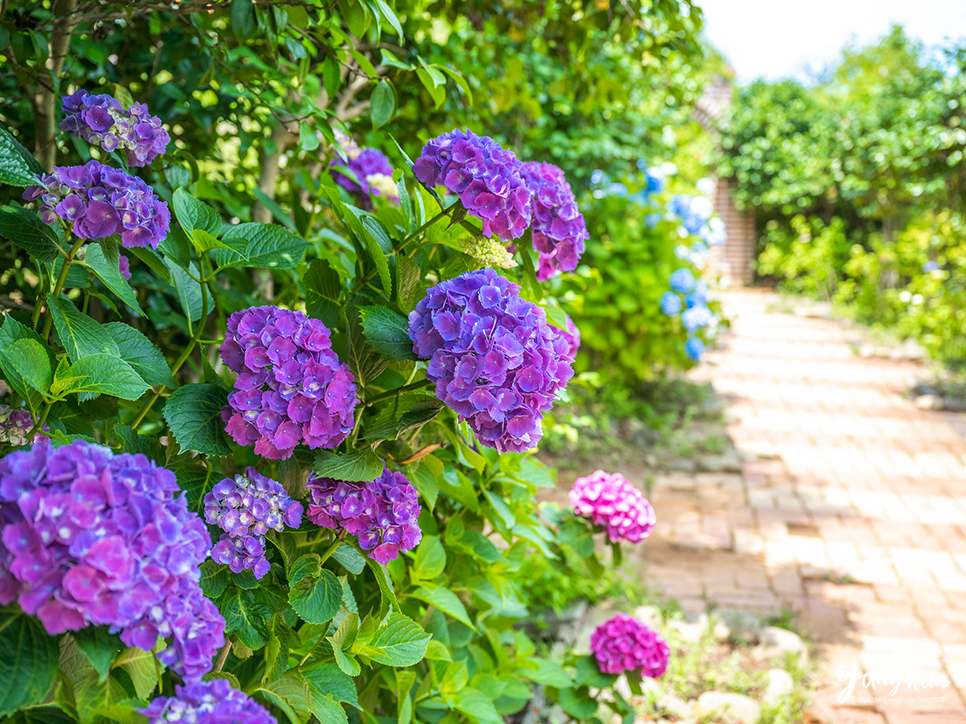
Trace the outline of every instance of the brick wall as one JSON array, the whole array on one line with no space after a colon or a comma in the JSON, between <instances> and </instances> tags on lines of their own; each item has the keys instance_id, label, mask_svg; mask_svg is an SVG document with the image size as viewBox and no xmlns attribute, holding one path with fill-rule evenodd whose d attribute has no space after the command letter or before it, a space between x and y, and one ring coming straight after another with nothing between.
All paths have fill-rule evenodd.
<instances>
[{"instance_id":1,"label":"brick wall","mask_svg":"<svg viewBox=\"0 0 966 724\"><path fill-rule=\"evenodd\" d=\"M724 221L727 238L725 244L713 248L712 263L716 271L733 286L748 286L753 280L753 272L752 263L755 258L756 244L756 229L753 215L737 210L732 197L734 182L729 179L716 179L717 187L712 201L716 212Z\"/></svg>"}]
</instances>

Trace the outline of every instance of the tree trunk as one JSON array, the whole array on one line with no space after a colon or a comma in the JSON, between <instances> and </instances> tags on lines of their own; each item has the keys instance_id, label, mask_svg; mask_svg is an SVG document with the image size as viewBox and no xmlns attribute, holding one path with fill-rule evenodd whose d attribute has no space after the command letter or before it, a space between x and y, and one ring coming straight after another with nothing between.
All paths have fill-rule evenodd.
<instances>
[{"instance_id":1,"label":"tree trunk","mask_svg":"<svg viewBox=\"0 0 966 724\"><path fill-rule=\"evenodd\" d=\"M54 0L53 7L54 22L49 43L49 56L46 63L46 68L49 72L49 77L40 76L37 90L31 98L34 113L35 129L35 145L34 156L48 172L52 169L56 161L56 105L59 88L58 80L69 48L71 35L76 23L73 14L78 0Z\"/></svg>"}]
</instances>

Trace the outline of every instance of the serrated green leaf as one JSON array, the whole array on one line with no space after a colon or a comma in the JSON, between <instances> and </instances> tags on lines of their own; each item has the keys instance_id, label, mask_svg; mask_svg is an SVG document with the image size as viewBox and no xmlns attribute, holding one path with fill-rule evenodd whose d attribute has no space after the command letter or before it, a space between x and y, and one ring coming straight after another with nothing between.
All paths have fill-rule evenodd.
<instances>
[{"instance_id":1,"label":"serrated green leaf","mask_svg":"<svg viewBox=\"0 0 966 724\"><path fill-rule=\"evenodd\" d=\"M84 357L104 354L119 358L120 354L117 345L105 328L90 317L80 312L68 298L62 296L56 297L48 296L47 303L59 338L66 351L71 362L75 363Z\"/></svg>"},{"instance_id":2,"label":"serrated green leaf","mask_svg":"<svg viewBox=\"0 0 966 724\"><path fill-rule=\"evenodd\" d=\"M189 240L193 238L192 233L195 229L202 230L216 238L221 232L221 221L216 211L205 203L195 198L183 188L177 188L172 197L172 205L175 215Z\"/></svg>"},{"instance_id":3,"label":"serrated green leaf","mask_svg":"<svg viewBox=\"0 0 966 724\"><path fill-rule=\"evenodd\" d=\"M54 228L50 225L45 224L35 212L14 205L0 206L0 236L8 239L39 261L49 263L59 257L60 241ZM2 179L2 169L0 169L0 179Z\"/></svg>"},{"instance_id":4,"label":"serrated green leaf","mask_svg":"<svg viewBox=\"0 0 966 724\"><path fill-rule=\"evenodd\" d=\"M391 613L385 625L378 628L372 640L359 646L360 652L379 663L395 667L404 667L414 665L424 658L429 641L432 637L411 619L399 613ZM356 652L356 646L353 646L352 652Z\"/></svg>"},{"instance_id":5,"label":"serrated green leaf","mask_svg":"<svg viewBox=\"0 0 966 724\"><path fill-rule=\"evenodd\" d=\"M228 404L227 393L215 384L198 383L183 386L173 392L165 404L163 415L176 439L183 450L190 450L216 456L226 456L232 453L225 432L225 425L221 418L221 409Z\"/></svg>"},{"instance_id":6,"label":"serrated green leaf","mask_svg":"<svg viewBox=\"0 0 966 724\"><path fill-rule=\"evenodd\" d=\"M106 627L100 626L89 626L71 634L79 650L86 656L98 675L98 680L102 685L109 674L113 664L124 646L116 636L109 633Z\"/></svg>"},{"instance_id":7,"label":"serrated green leaf","mask_svg":"<svg viewBox=\"0 0 966 724\"><path fill-rule=\"evenodd\" d=\"M219 606L225 617L226 623L226 633L235 636L246 646L254 650L262 649L268 639L268 622L272 616L272 612L269 606L257 600L253 591L235 588L226 593Z\"/></svg>"},{"instance_id":8,"label":"serrated green leaf","mask_svg":"<svg viewBox=\"0 0 966 724\"><path fill-rule=\"evenodd\" d=\"M306 313L310 316L320 320L330 328L335 327L338 321L339 303L341 292L341 281L339 276L326 259L314 259L302 279L305 290Z\"/></svg>"},{"instance_id":9,"label":"serrated green leaf","mask_svg":"<svg viewBox=\"0 0 966 724\"><path fill-rule=\"evenodd\" d=\"M144 313L139 304L133 289L121 273L117 262L113 262L106 258L105 254L100 244L93 244L88 246L83 260L75 262L89 269L112 292L125 304L133 309L143 317Z\"/></svg>"},{"instance_id":10,"label":"serrated green leaf","mask_svg":"<svg viewBox=\"0 0 966 724\"><path fill-rule=\"evenodd\" d=\"M171 388L177 387L177 383L171 374L168 364L160 350L144 335L133 327L121 322L114 322L104 325L104 328L115 342L119 351L120 358L127 362L141 377L148 384L164 385Z\"/></svg>"},{"instance_id":11,"label":"serrated green leaf","mask_svg":"<svg viewBox=\"0 0 966 724\"><path fill-rule=\"evenodd\" d=\"M160 663L152 652L133 647L129 647L122 651L113 666L123 668L130 677L139 698L148 702L152 697L152 693L161 685L160 677L164 667Z\"/></svg>"},{"instance_id":12,"label":"serrated green leaf","mask_svg":"<svg viewBox=\"0 0 966 724\"><path fill-rule=\"evenodd\" d=\"M534 682L557 688L565 688L573 685L573 682L558 662L540 657L531 657L528 663L537 665L533 668L519 668L518 673Z\"/></svg>"},{"instance_id":13,"label":"serrated green leaf","mask_svg":"<svg viewBox=\"0 0 966 724\"><path fill-rule=\"evenodd\" d=\"M190 321L194 322L199 320L214 308L214 303L209 293L207 299L207 309L205 305L200 284L194 280L200 278L197 266L194 262L189 263L190 277L188 272L171 259L165 256L164 263L168 270L171 284L186 316Z\"/></svg>"},{"instance_id":14,"label":"serrated green leaf","mask_svg":"<svg viewBox=\"0 0 966 724\"><path fill-rule=\"evenodd\" d=\"M129 400L137 400L149 387L130 365L116 356L105 354L95 354L81 358L70 367L70 373L74 380L67 385L66 392L73 393L104 394Z\"/></svg>"},{"instance_id":15,"label":"serrated green leaf","mask_svg":"<svg viewBox=\"0 0 966 724\"><path fill-rule=\"evenodd\" d=\"M348 453L339 455L330 451L321 451L316 458L314 469L317 476L352 482L370 482L376 479L384 470L384 463L370 448L363 448Z\"/></svg>"},{"instance_id":16,"label":"serrated green leaf","mask_svg":"<svg viewBox=\"0 0 966 724\"><path fill-rule=\"evenodd\" d=\"M57 670L58 654L57 640L46 633L38 620L21 613L0 612L0 680L4 685L0 689L0 717L10 714L20 708L42 701L54 682Z\"/></svg>"},{"instance_id":17,"label":"serrated green leaf","mask_svg":"<svg viewBox=\"0 0 966 724\"><path fill-rule=\"evenodd\" d=\"M24 382L38 392L45 393L49 390L53 377L48 356L42 345L34 339L25 338L17 340L0 348L0 355L3 359L3 367L15 369Z\"/></svg>"},{"instance_id":18,"label":"serrated green leaf","mask_svg":"<svg viewBox=\"0 0 966 724\"><path fill-rule=\"evenodd\" d=\"M354 547L343 542L332 554L332 558L338 562L349 572L355 575L361 574L365 567L365 557L360 554Z\"/></svg>"},{"instance_id":19,"label":"serrated green leaf","mask_svg":"<svg viewBox=\"0 0 966 724\"><path fill-rule=\"evenodd\" d=\"M24 187L38 184L39 176L45 173L43 166L32 156L28 150L0 124L0 183Z\"/></svg>"},{"instance_id":20,"label":"serrated green leaf","mask_svg":"<svg viewBox=\"0 0 966 724\"><path fill-rule=\"evenodd\" d=\"M323 694L322 691L309 684L310 704L310 710L320 722L335 724L348 724L348 719L344 708L329 694Z\"/></svg>"},{"instance_id":21,"label":"serrated green leaf","mask_svg":"<svg viewBox=\"0 0 966 724\"><path fill-rule=\"evenodd\" d=\"M229 579L227 567L209 558L203 562L200 568L201 572L200 585L207 598L216 599L223 593L227 586Z\"/></svg>"},{"instance_id":22,"label":"serrated green leaf","mask_svg":"<svg viewBox=\"0 0 966 724\"><path fill-rule=\"evenodd\" d=\"M311 716L307 684L296 677L290 675L268 684L246 690L251 695L277 707L282 711L292 724L305 724Z\"/></svg>"},{"instance_id":23,"label":"serrated green leaf","mask_svg":"<svg viewBox=\"0 0 966 724\"><path fill-rule=\"evenodd\" d=\"M360 308L360 314L366 340L376 352L397 360L416 360L420 359L413 353L413 343L409 336L409 329L408 320L403 316L384 306L374 305Z\"/></svg>"},{"instance_id":24,"label":"serrated green leaf","mask_svg":"<svg viewBox=\"0 0 966 724\"><path fill-rule=\"evenodd\" d=\"M558 702L563 709L574 718L583 720L594 716L598 708L598 702L590 696L586 688L575 689L570 687L559 689L558 696Z\"/></svg>"},{"instance_id":25,"label":"serrated green leaf","mask_svg":"<svg viewBox=\"0 0 966 724\"><path fill-rule=\"evenodd\" d=\"M323 569L316 575L303 577L290 587L288 597L289 603L295 611L301 618L309 623L320 624L331 620L339 610L342 597L342 587L335 575L327 569Z\"/></svg>"},{"instance_id":26,"label":"serrated green leaf","mask_svg":"<svg viewBox=\"0 0 966 724\"><path fill-rule=\"evenodd\" d=\"M331 695L334 701L347 703L354 707L359 708L356 685L353 679L333 663L324 662L313 665L302 671L302 674L313 690L325 694Z\"/></svg>"},{"instance_id":27,"label":"serrated green leaf","mask_svg":"<svg viewBox=\"0 0 966 724\"><path fill-rule=\"evenodd\" d=\"M278 225L255 223L243 223L229 228L223 236L223 241L234 246L234 242L242 239L247 241L243 254L224 249L215 250L213 253L220 267L246 267L276 269L287 269L296 267L301 263L308 245L306 241L291 231Z\"/></svg>"},{"instance_id":28,"label":"serrated green leaf","mask_svg":"<svg viewBox=\"0 0 966 724\"><path fill-rule=\"evenodd\" d=\"M419 301L424 295L421 285L421 269L408 257L399 253L396 260L397 294L398 305L403 311L408 313L414 309Z\"/></svg>"},{"instance_id":29,"label":"serrated green leaf","mask_svg":"<svg viewBox=\"0 0 966 724\"><path fill-rule=\"evenodd\" d=\"M477 689L470 687L464 687L456 696L458 697L455 708L465 714L477 724L502 724L504 720L496 710L491 699Z\"/></svg>"},{"instance_id":30,"label":"serrated green leaf","mask_svg":"<svg viewBox=\"0 0 966 724\"><path fill-rule=\"evenodd\" d=\"M410 595L418 599L435 606L455 619L475 630L475 627L471 621L462 602L452 591L441 586L426 585L418 588Z\"/></svg>"}]
</instances>

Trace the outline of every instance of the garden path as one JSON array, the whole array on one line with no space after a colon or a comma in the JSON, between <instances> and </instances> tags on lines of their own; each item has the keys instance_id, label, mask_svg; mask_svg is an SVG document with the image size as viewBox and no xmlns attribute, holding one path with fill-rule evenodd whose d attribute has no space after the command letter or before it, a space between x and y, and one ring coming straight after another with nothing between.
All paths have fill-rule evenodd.
<instances>
[{"instance_id":1,"label":"garden path","mask_svg":"<svg viewBox=\"0 0 966 724\"><path fill-rule=\"evenodd\" d=\"M823 664L816 681L818 708L842 724L941 724L966 721L966 416L918 409L905 395L910 380L923 371L917 363L855 357L849 345L849 332L838 322L769 311L775 296L755 291L735 291L725 295L725 310L733 325L707 363L694 370L694 378L710 380L725 402L729 434L745 460L741 474L669 474L658 477L651 499L658 513L658 528L644 549L650 582L692 613L703 612L709 603L772 612L787 606L796 612L798 623L818 645ZM879 677L900 675L905 683L894 692L890 682L866 689L860 680L843 703L838 698L847 683L838 681L840 666L849 671L854 670ZM950 679L951 686L914 689L908 681L933 674Z\"/></svg>"}]
</instances>

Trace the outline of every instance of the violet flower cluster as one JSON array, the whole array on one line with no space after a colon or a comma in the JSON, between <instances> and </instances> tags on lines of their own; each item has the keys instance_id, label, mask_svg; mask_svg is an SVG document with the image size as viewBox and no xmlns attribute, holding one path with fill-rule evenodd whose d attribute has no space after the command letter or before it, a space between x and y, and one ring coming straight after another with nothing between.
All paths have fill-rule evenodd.
<instances>
[{"instance_id":1,"label":"violet flower cluster","mask_svg":"<svg viewBox=\"0 0 966 724\"><path fill-rule=\"evenodd\" d=\"M372 208L371 196L384 197L398 205L399 201L398 189L392 178L393 169L387 157L382 152L370 147L361 147L350 137L338 130L334 130L336 140L345 152L347 161L336 154L331 163L333 177L336 182L352 193L358 194L362 207L368 210ZM356 180L338 170L346 169L352 173Z\"/></svg>"},{"instance_id":2,"label":"violet flower cluster","mask_svg":"<svg viewBox=\"0 0 966 724\"><path fill-rule=\"evenodd\" d=\"M522 175L522 165L513 152L502 148L497 142L486 136L481 137L469 131L454 130L443 134L427 143L413 166L413 173L419 181L430 187L441 185L458 197L467 211L482 220L483 236L497 236L505 240L520 238L531 223L531 193Z\"/></svg>"},{"instance_id":3,"label":"violet flower cluster","mask_svg":"<svg viewBox=\"0 0 966 724\"><path fill-rule=\"evenodd\" d=\"M199 587L200 568L210 549L210 539L202 520L190 511L173 473L140 455L113 454L110 449L80 440L61 447L38 444L0 459L0 604L6 605L16 599L24 613L37 616L51 636L92 625L108 625L128 645L151 651L160 635L174 640L160 655L161 660L183 676L199 677L210 670L212 658L224 643L225 620Z\"/></svg>"},{"instance_id":4,"label":"violet flower cluster","mask_svg":"<svg viewBox=\"0 0 966 724\"><path fill-rule=\"evenodd\" d=\"M265 576L271 568L265 554L265 535L269 530L284 531L285 527L298 528L301 523L303 504L293 500L278 482L258 473L253 467L248 467L245 473L221 480L204 498L204 513L206 522L225 531L212 549L210 557L218 563L227 565L237 574L249 568L258 580Z\"/></svg>"},{"instance_id":5,"label":"violet flower cluster","mask_svg":"<svg viewBox=\"0 0 966 724\"><path fill-rule=\"evenodd\" d=\"M598 470L588 476L578 478L568 496L577 514L591 519L594 524L602 526L611 542L622 540L637 544L647 538L656 521L654 509L641 492L619 473L611 474Z\"/></svg>"},{"instance_id":6,"label":"violet flower cluster","mask_svg":"<svg viewBox=\"0 0 966 724\"><path fill-rule=\"evenodd\" d=\"M149 165L157 156L164 153L170 141L170 136L163 128L159 118L150 114L146 105L142 103L135 103L126 111L118 100L108 94L92 95L83 89L62 98L62 107L65 117L58 127L110 152L120 147L126 149L128 165L138 167Z\"/></svg>"},{"instance_id":7,"label":"violet flower cluster","mask_svg":"<svg viewBox=\"0 0 966 724\"><path fill-rule=\"evenodd\" d=\"M566 355L572 359L576 358L581 342L581 336L579 330L569 315L566 315L566 329L558 329L558 333L564 338L568 345Z\"/></svg>"},{"instance_id":8,"label":"violet flower cluster","mask_svg":"<svg viewBox=\"0 0 966 724\"><path fill-rule=\"evenodd\" d=\"M303 442L311 448L335 448L349 435L354 423L353 415L357 402L354 376L333 350L329 331L321 321L307 317L301 312L286 310L273 306L261 306L233 313L227 323L227 336L219 351L226 365L239 375L222 414L228 434L240 445L255 445L255 453L269 459L285 459L291 456L296 445Z\"/></svg>"},{"instance_id":9,"label":"violet flower cluster","mask_svg":"<svg viewBox=\"0 0 966 724\"><path fill-rule=\"evenodd\" d=\"M584 219L578 208L574 194L561 169L549 163L530 162L522 164L523 176L532 195L533 224L532 239L534 248L539 254L537 280L545 281L559 271L574 271L585 248L585 242L589 237Z\"/></svg>"},{"instance_id":10,"label":"violet flower cluster","mask_svg":"<svg viewBox=\"0 0 966 724\"><path fill-rule=\"evenodd\" d=\"M426 378L436 383L436 395L470 424L481 443L501 451L523 452L534 447L542 436L541 415L552 406L556 393L564 388L573 374L570 342L555 329L548 326L544 311L532 303L519 297L520 287L501 277L490 268L470 272L436 285L409 315L409 328L414 354L429 361Z\"/></svg>"},{"instance_id":11,"label":"violet flower cluster","mask_svg":"<svg viewBox=\"0 0 966 724\"><path fill-rule=\"evenodd\" d=\"M27 441L27 436L34 426L34 419L30 411L25 409L12 409L9 405L3 404L0 407L0 444L7 444L15 447L25 445ZM47 443L50 439L38 433L33 441L37 444ZM50 431L45 423L41 430Z\"/></svg>"},{"instance_id":12,"label":"violet flower cluster","mask_svg":"<svg viewBox=\"0 0 966 724\"><path fill-rule=\"evenodd\" d=\"M422 534L417 522L420 511L417 491L403 474L385 469L374 482L349 482L310 476L307 487L311 493L307 517L317 525L331 529L341 529L358 536L360 548L371 552L368 556L383 565L397 558L400 553L413 549L421 540Z\"/></svg>"},{"instance_id":13,"label":"violet flower cluster","mask_svg":"<svg viewBox=\"0 0 966 724\"><path fill-rule=\"evenodd\" d=\"M170 212L168 207L144 181L121 170L106 166L93 159L81 166L55 167L53 173L40 176L40 185L29 186L22 195L26 201L41 199L41 217L46 224L53 224L58 218L73 224L73 232L81 239L98 239L120 234L124 247L157 246L167 235L170 225Z\"/></svg>"},{"instance_id":14,"label":"violet flower cluster","mask_svg":"<svg viewBox=\"0 0 966 724\"><path fill-rule=\"evenodd\" d=\"M195 681L175 686L175 697L156 697L149 706L138 711L149 719L149 724L166 724L173 721L182 724L277 724L275 718L262 706L242 691L234 689L228 681L223 679L215 679L210 681Z\"/></svg>"},{"instance_id":15,"label":"violet flower cluster","mask_svg":"<svg viewBox=\"0 0 966 724\"><path fill-rule=\"evenodd\" d=\"M590 647L602 672L608 674L620 674L627 671L639 671L642 676L657 678L663 676L669 663L670 651L666 641L656 632L634 617L621 613L597 627L591 634Z\"/></svg>"}]
</instances>

